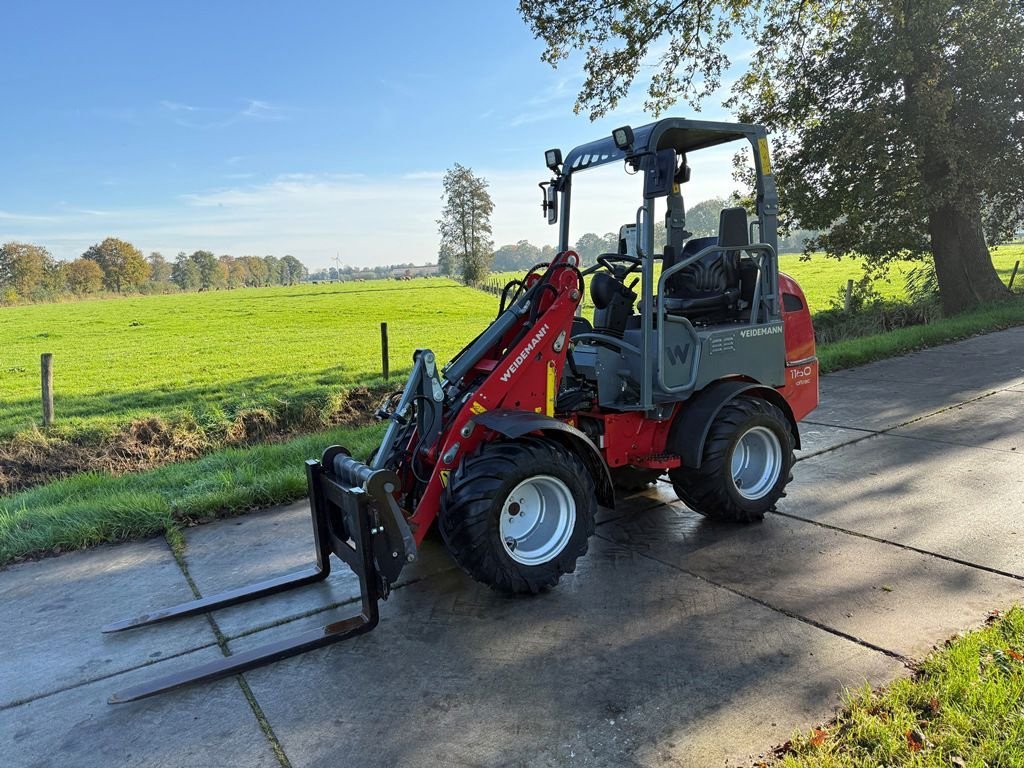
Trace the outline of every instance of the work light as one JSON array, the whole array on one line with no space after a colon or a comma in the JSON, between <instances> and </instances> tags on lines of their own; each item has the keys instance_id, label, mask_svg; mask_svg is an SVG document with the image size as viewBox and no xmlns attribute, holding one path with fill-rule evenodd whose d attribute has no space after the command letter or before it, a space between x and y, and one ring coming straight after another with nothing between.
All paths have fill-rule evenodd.
<instances>
[{"instance_id":1,"label":"work light","mask_svg":"<svg viewBox=\"0 0 1024 768\"><path fill-rule=\"evenodd\" d=\"M628 125L614 130L612 134L613 140L617 148L624 151L628 150L632 146L634 139L632 128Z\"/></svg>"}]
</instances>

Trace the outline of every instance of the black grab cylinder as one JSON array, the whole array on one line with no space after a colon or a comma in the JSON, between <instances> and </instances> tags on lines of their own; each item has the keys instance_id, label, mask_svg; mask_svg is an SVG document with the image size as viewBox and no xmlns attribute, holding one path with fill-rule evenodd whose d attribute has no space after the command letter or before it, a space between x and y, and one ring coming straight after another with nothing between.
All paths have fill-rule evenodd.
<instances>
[{"instance_id":1,"label":"black grab cylinder","mask_svg":"<svg viewBox=\"0 0 1024 768\"><path fill-rule=\"evenodd\" d=\"M348 455L339 453L333 457L332 469L337 478L348 485L355 487L363 487L375 470L366 464Z\"/></svg>"}]
</instances>

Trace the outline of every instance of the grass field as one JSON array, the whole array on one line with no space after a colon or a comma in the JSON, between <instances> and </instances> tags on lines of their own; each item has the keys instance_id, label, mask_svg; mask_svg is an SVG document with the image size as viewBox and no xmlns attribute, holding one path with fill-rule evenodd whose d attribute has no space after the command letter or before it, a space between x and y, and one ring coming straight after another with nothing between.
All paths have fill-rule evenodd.
<instances>
[{"instance_id":1,"label":"grass field","mask_svg":"<svg viewBox=\"0 0 1024 768\"><path fill-rule=\"evenodd\" d=\"M494 298L443 279L422 279L410 282L381 281L144 297L2 308L0 316L0 439L7 438L39 422L39 354L54 353L58 433L77 435L93 432L101 434L134 418L190 411L200 423L217 424L242 409L268 407L277 412L306 407L329 408L330 398L346 387L380 378L379 322L389 322L392 368L399 377L407 368L414 348L429 345L445 360L484 327L496 311ZM862 266L855 259L838 262L820 257L802 262L797 255L783 255L781 268L801 281L813 311L825 309L850 277L859 278ZM1024 257L1024 246L1005 246L995 252L996 265L1006 280L1015 260ZM906 263L894 266L890 280L877 285L880 294L901 296Z\"/></svg>"},{"instance_id":2,"label":"grass field","mask_svg":"<svg viewBox=\"0 0 1024 768\"><path fill-rule=\"evenodd\" d=\"M780 259L780 270L797 280L804 292L812 312L829 309L839 297L848 279L859 280L863 274L863 261L854 257L837 261L822 254L813 254L809 260L803 260L800 254L781 254ZM883 297L893 299L905 298L905 276L918 262L902 261L892 265L886 278L875 282L875 289ZM1004 283L1008 283L1016 260L1024 261L1024 245L1004 245L992 250L993 263ZM501 273L495 276L506 280L522 276L522 273ZM1017 287L1024 285L1024 265L1014 282Z\"/></svg>"},{"instance_id":3,"label":"grass field","mask_svg":"<svg viewBox=\"0 0 1024 768\"><path fill-rule=\"evenodd\" d=\"M0 308L0 440L40 422L39 355L46 352L54 353L55 403L60 434L102 433L133 418L190 411L202 422L217 423L242 408L269 407L275 410L325 405L341 388L378 379L381 371L379 323L389 322L391 365L400 385L415 348L429 345L445 360L481 330L497 310L494 298L443 279L422 279L409 282L379 281L157 296Z\"/></svg>"},{"instance_id":4,"label":"grass field","mask_svg":"<svg viewBox=\"0 0 1024 768\"><path fill-rule=\"evenodd\" d=\"M780 258L780 269L794 278L800 283L812 312L828 309L844 288L848 279L859 280L863 273L863 262L859 259L846 259L839 261L828 258L821 254L814 254L809 261L802 261L799 254L782 254ZM875 282L875 289L884 298L900 299L905 297L905 276L917 263L904 261L892 264L886 279ZM1024 245L1007 245L992 249L993 262L1004 283L1009 281L1015 261L1024 259ZM1024 274L1018 274L1014 285L1020 287L1024 278Z\"/></svg>"}]
</instances>

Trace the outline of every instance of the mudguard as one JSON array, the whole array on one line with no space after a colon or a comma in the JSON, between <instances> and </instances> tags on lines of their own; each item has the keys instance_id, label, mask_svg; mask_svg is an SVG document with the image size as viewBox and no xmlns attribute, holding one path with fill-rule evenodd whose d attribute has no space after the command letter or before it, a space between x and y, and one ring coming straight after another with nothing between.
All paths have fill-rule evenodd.
<instances>
[{"instance_id":1,"label":"mudguard","mask_svg":"<svg viewBox=\"0 0 1024 768\"><path fill-rule=\"evenodd\" d=\"M684 403L671 429L668 440L669 446L682 446L680 455L683 466L697 468L701 466L705 441L718 414L727 403L741 395L759 397L780 408L790 424L795 448L800 448L799 431L792 410L783 396L772 387L743 380L724 380L711 384Z\"/></svg>"},{"instance_id":2,"label":"mudguard","mask_svg":"<svg viewBox=\"0 0 1024 768\"><path fill-rule=\"evenodd\" d=\"M474 422L509 438L515 439L534 432L540 432L578 454L583 460L590 471L595 483L599 504L609 508L614 508L614 489L609 471L598 448L582 431L562 421L542 414L511 410L495 410L474 417Z\"/></svg>"}]
</instances>

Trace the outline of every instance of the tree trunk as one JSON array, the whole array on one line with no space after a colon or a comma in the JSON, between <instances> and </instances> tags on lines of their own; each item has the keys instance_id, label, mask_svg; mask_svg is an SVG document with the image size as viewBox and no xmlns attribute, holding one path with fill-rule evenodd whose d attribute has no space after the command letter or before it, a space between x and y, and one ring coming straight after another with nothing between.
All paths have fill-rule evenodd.
<instances>
[{"instance_id":1,"label":"tree trunk","mask_svg":"<svg viewBox=\"0 0 1024 768\"><path fill-rule=\"evenodd\" d=\"M928 224L932 251L934 257L940 297L945 315L953 315L984 303L1005 298L1010 294L997 274L983 236L981 217L978 205L942 205L929 212Z\"/></svg>"}]
</instances>

